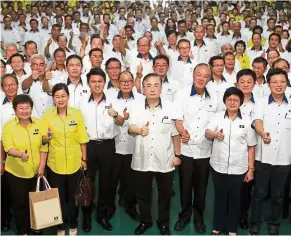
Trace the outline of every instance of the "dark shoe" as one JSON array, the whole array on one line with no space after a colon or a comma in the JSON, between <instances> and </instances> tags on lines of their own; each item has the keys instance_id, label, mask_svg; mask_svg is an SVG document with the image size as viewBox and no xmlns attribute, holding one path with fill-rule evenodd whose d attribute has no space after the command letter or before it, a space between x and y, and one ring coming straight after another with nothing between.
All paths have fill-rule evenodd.
<instances>
[{"instance_id":1,"label":"dark shoe","mask_svg":"<svg viewBox=\"0 0 291 236\"><path fill-rule=\"evenodd\" d=\"M271 235L279 235L279 226L277 225L269 224L268 227L268 234Z\"/></svg>"},{"instance_id":2,"label":"dark shoe","mask_svg":"<svg viewBox=\"0 0 291 236\"><path fill-rule=\"evenodd\" d=\"M1 230L4 232L6 232L10 230L10 220L4 220L6 221L2 222L1 226Z\"/></svg>"},{"instance_id":3,"label":"dark shoe","mask_svg":"<svg viewBox=\"0 0 291 236\"><path fill-rule=\"evenodd\" d=\"M260 233L260 224L252 224L250 229L249 232L250 235L259 235Z\"/></svg>"},{"instance_id":4,"label":"dark shoe","mask_svg":"<svg viewBox=\"0 0 291 236\"><path fill-rule=\"evenodd\" d=\"M110 220L113 216L115 213L116 209L110 208L112 207L107 207L107 219Z\"/></svg>"},{"instance_id":5,"label":"dark shoe","mask_svg":"<svg viewBox=\"0 0 291 236\"><path fill-rule=\"evenodd\" d=\"M135 221L139 220L140 215L139 214L136 210L135 208L131 209L125 209L125 212Z\"/></svg>"},{"instance_id":6,"label":"dark shoe","mask_svg":"<svg viewBox=\"0 0 291 236\"><path fill-rule=\"evenodd\" d=\"M105 218L102 219L97 221L104 229L108 231L112 231L112 226L110 222Z\"/></svg>"},{"instance_id":7,"label":"dark shoe","mask_svg":"<svg viewBox=\"0 0 291 236\"><path fill-rule=\"evenodd\" d=\"M175 224L174 226L174 230L176 231L180 231L184 230L184 229L187 225L189 222L189 221L178 220Z\"/></svg>"},{"instance_id":8,"label":"dark shoe","mask_svg":"<svg viewBox=\"0 0 291 236\"><path fill-rule=\"evenodd\" d=\"M243 218L240 220L240 224L239 225L241 229L245 230L249 228L249 227L248 223L247 218Z\"/></svg>"},{"instance_id":9,"label":"dark shoe","mask_svg":"<svg viewBox=\"0 0 291 236\"><path fill-rule=\"evenodd\" d=\"M87 233L88 232L90 232L92 228L91 223L91 218L86 218L86 216L83 220L83 226L82 224L83 231Z\"/></svg>"},{"instance_id":10,"label":"dark shoe","mask_svg":"<svg viewBox=\"0 0 291 236\"><path fill-rule=\"evenodd\" d=\"M198 234L202 234L206 232L206 227L203 221L196 221L198 222L194 222L195 229Z\"/></svg>"},{"instance_id":11,"label":"dark shoe","mask_svg":"<svg viewBox=\"0 0 291 236\"><path fill-rule=\"evenodd\" d=\"M212 231L211 235L220 235L220 232L216 232Z\"/></svg>"},{"instance_id":12,"label":"dark shoe","mask_svg":"<svg viewBox=\"0 0 291 236\"><path fill-rule=\"evenodd\" d=\"M144 234L147 230L149 228L153 225L151 224L140 223L137 228L136 228L134 233L136 234L134 235L139 235Z\"/></svg>"},{"instance_id":13,"label":"dark shoe","mask_svg":"<svg viewBox=\"0 0 291 236\"><path fill-rule=\"evenodd\" d=\"M170 235L171 233L169 227L169 225L167 224L163 224L159 226L160 234L163 235Z\"/></svg>"}]
</instances>

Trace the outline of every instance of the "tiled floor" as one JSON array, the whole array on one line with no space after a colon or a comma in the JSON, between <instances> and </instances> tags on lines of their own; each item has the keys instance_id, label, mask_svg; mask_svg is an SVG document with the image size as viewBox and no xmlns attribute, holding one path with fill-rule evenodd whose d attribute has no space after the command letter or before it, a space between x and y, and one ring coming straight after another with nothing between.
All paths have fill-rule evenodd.
<instances>
[{"instance_id":1,"label":"tiled floor","mask_svg":"<svg viewBox=\"0 0 291 236\"><path fill-rule=\"evenodd\" d=\"M86 235L133 235L134 230L138 223L133 221L129 216L124 213L123 209L119 207L111 221L113 228L114 229L110 232L105 231L99 224L97 224L93 216L92 221L92 231ZM179 232L175 232L173 229L175 222L177 219L178 213L180 210L179 196L178 191L179 191L178 180L174 184L174 188L176 192L176 196L172 197L171 216L171 230L173 235L195 235L197 234L192 223L189 224L183 231ZM212 216L214 199L213 190L212 180L210 176L207 194L207 200L205 214L205 222L207 226L207 234L211 234L212 226ZM291 235L291 222L290 218L282 220L280 230L280 235ZM152 200L153 204L153 221L155 222L157 218L157 197L156 186L155 189ZM148 230L145 234L152 235L158 235L159 231L155 223L153 227ZM13 223L12 228L9 232L3 233L5 235L15 235L15 226ZM45 230L44 234L56 234L56 229L53 228ZM80 219L79 225L79 229L78 234L80 235L85 234L81 228L82 221ZM267 228L265 223L262 227L261 234L267 234ZM243 235L247 235L248 231L239 230L238 234ZM174 177L178 177L177 175Z\"/></svg>"}]
</instances>

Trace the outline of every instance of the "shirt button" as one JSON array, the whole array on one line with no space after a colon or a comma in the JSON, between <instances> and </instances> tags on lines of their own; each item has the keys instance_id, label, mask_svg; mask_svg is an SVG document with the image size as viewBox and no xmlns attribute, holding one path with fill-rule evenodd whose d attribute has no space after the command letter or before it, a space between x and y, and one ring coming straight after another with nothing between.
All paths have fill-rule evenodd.
<instances>
[{"instance_id":1,"label":"shirt button","mask_svg":"<svg viewBox=\"0 0 291 236\"><path fill-rule=\"evenodd\" d=\"M200 119L200 117L197 118Z\"/></svg>"},{"instance_id":2,"label":"shirt button","mask_svg":"<svg viewBox=\"0 0 291 236\"><path fill-rule=\"evenodd\" d=\"M279 122L278 123L279 125Z\"/></svg>"}]
</instances>

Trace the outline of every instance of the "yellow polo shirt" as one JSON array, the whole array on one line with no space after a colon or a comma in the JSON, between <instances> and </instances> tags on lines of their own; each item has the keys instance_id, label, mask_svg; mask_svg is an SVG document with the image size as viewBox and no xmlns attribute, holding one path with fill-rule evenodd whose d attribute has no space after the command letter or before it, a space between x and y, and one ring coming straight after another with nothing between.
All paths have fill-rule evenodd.
<instances>
[{"instance_id":1,"label":"yellow polo shirt","mask_svg":"<svg viewBox=\"0 0 291 236\"><path fill-rule=\"evenodd\" d=\"M53 132L52 138L49 144L49 152L48 157L47 164L55 173L60 174L72 174L79 170L81 166L81 161L82 155L81 148L80 144L86 144L89 140L84 122L84 120L80 110L70 107L67 108L67 115L63 118L59 115L56 106L47 110L43 115L41 120L45 131L43 134L45 135L50 127L52 134Z\"/></svg>"},{"instance_id":2,"label":"yellow polo shirt","mask_svg":"<svg viewBox=\"0 0 291 236\"><path fill-rule=\"evenodd\" d=\"M239 58L237 56L236 59L240 62L241 68L242 69L250 69L250 59L248 55L244 54L243 55L243 56Z\"/></svg>"},{"instance_id":3,"label":"yellow polo shirt","mask_svg":"<svg viewBox=\"0 0 291 236\"><path fill-rule=\"evenodd\" d=\"M40 152L48 152L48 145L42 145L42 140L43 130L41 126L41 122L36 118L32 118L32 122L26 128L21 125L18 118L14 117L4 125L3 130L3 135L2 140L5 152L7 152L11 149L16 149L22 152L28 151L29 158L27 162L22 161L22 159L18 157L7 155L5 166L5 170L10 173L18 177L23 178L31 178L35 176L40 162Z\"/></svg>"}]
</instances>

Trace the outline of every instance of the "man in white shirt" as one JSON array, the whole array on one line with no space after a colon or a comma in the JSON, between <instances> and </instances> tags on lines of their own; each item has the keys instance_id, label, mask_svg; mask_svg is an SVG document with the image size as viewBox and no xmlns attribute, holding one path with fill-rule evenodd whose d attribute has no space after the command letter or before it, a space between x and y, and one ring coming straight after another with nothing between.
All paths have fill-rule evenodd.
<instances>
[{"instance_id":1,"label":"man in white shirt","mask_svg":"<svg viewBox=\"0 0 291 236\"><path fill-rule=\"evenodd\" d=\"M224 59L225 69L224 67L223 75L227 82L232 85L234 86L236 83L236 77L237 71L235 69L235 57L233 53L231 52L226 52L223 57Z\"/></svg>"},{"instance_id":2,"label":"man in white shirt","mask_svg":"<svg viewBox=\"0 0 291 236\"><path fill-rule=\"evenodd\" d=\"M286 72L280 69L272 69L267 76L267 81L270 87L271 93L269 96L263 98L256 103L254 118L255 124L255 128L259 137L258 144L256 150L256 161L255 166L256 170L255 183L255 189L252 196L251 221L250 235L259 235L260 233L262 207L263 201L267 195L270 186L271 199L270 216L267 221L268 225L268 231L269 235L280 235L279 228L283 209L284 191L287 178L291 165L290 138L291 140L291 110L290 101L286 98L285 94L288 78Z\"/></svg>"},{"instance_id":3,"label":"man in white shirt","mask_svg":"<svg viewBox=\"0 0 291 236\"><path fill-rule=\"evenodd\" d=\"M112 226L109 221L114 214L116 209L115 202L115 192L116 190L112 173L113 173L115 157L115 143L114 138L118 135L117 125L122 125L124 121L121 115L123 113L117 108L115 100L108 99L105 95L103 91L105 84L106 76L103 70L99 68L94 68L87 75L88 82L91 92L89 99L83 100L80 109L84 117L84 121L87 128L90 141L87 145L87 155L88 167L87 172L95 182L96 173L98 164L99 180L99 184L97 206L97 221L105 230L110 231L112 230ZM83 230L87 232L91 231L91 217L93 208L93 204L89 207L82 207L84 217L83 222Z\"/></svg>"},{"instance_id":4,"label":"man in white shirt","mask_svg":"<svg viewBox=\"0 0 291 236\"><path fill-rule=\"evenodd\" d=\"M138 235L145 233L152 225L151 209L152 187L153 178L155 178L158 186L159 210L157 222L161 235L170 235L169 225L170 221L170 213L172 188L175 166L180 165L180 138L173 122L177 117L177 113L173 103L169 101L160 98L162 87L161 79L157 74L151 73L146 75L143 81L143 87L144 93L147 98L144 101L138 102L130 108L129 133L135 136L135 147L131 167L135 172L137 193L137 200L140 211L140 224L135 230L135 234Z\"/></svg>"},{"instance_id":5,"label":"man in white shirt","mask_svg":"<svg viewBox=\"0 0 291 236\"><path fill-rule=\"evenodd\" d=\"M3 19L4 25L3 29L1 26L1 48L4 48L4 45L8 43L15 43L19 45L19 44L21 41L20 35L17 29L13 28L12 28L11 24L11 20L10 16L5 16Z\"/></svg>"},{"instance_id":6,"label":"man in white shirt","mask_svg":"<svg viewBox=\"0 0 291 236\"><path fill-rule=\"evenodd\" d=\"M38 48L42 47L41 46L42 41L44 40L39 29L39 22L35 19L31 19L30 22L30 27L31 29L25 33L24 40L24 45L27 41L31 40L34 41L37 45Z\"/></svg>"},{"instance_id":7,"label":"man in white shirt","mask_svg":"<svg viewBox=\"0 0 291 236\"><path fill-rule=\"evenodd\" d=\"M115 98L116 98L119 91L120 91L119 86L119 75L122 70L121 69L121 62L116 58L112 57L107 60L105 64L105 70L107 74L107 78L104 89L104 94L105 92L106 97Z\"/></svg>"},{"instance_id":8,"label":"man in white shirt","mask_svg":"<svg viewBox=\"0 0 291 236\"><path fill-rule=\"evenodd\" d=\"M206 88L211 76L211 70L207 64L198 64L195 68L193 74L193 80L192 84L178 91L175 96L174 101L176 106L180 108L179 117L175 122L177 129L182 137L182 144L181 149L182 159L182 163L179 168L180 189L181 197L181 211L179 214L179 218L174 227L176 231L182 231L191 220L192 211L193 209L194 217L194 224L196 232L200 234L206 232L206 227L204 223L204 219L203 214L205 207L206 192L209 172L210 168L209 161L211 150L212 142L206 139L205 134L205 129L211 118L216 113L217 105L216 96L210 95ZM192 197L193 188L194 190L194 200Z\"/></svg>"},{"instance_id":9,"label":"man in white shirt","mask_svg":"<svg viewBox=\"0 0 291 236\"><path fill-rule=\"evenodd\" d=\"M253 70L256 74L256 81L255 86L253 90L253 94L255 98L261 98L270 94L269 86L268 85L264 75L266 71L267 67L267 61L266 59L262 57L257 57L259 58L255 58L252 64L252 68Z\"/></svg>"}]
</instances>

